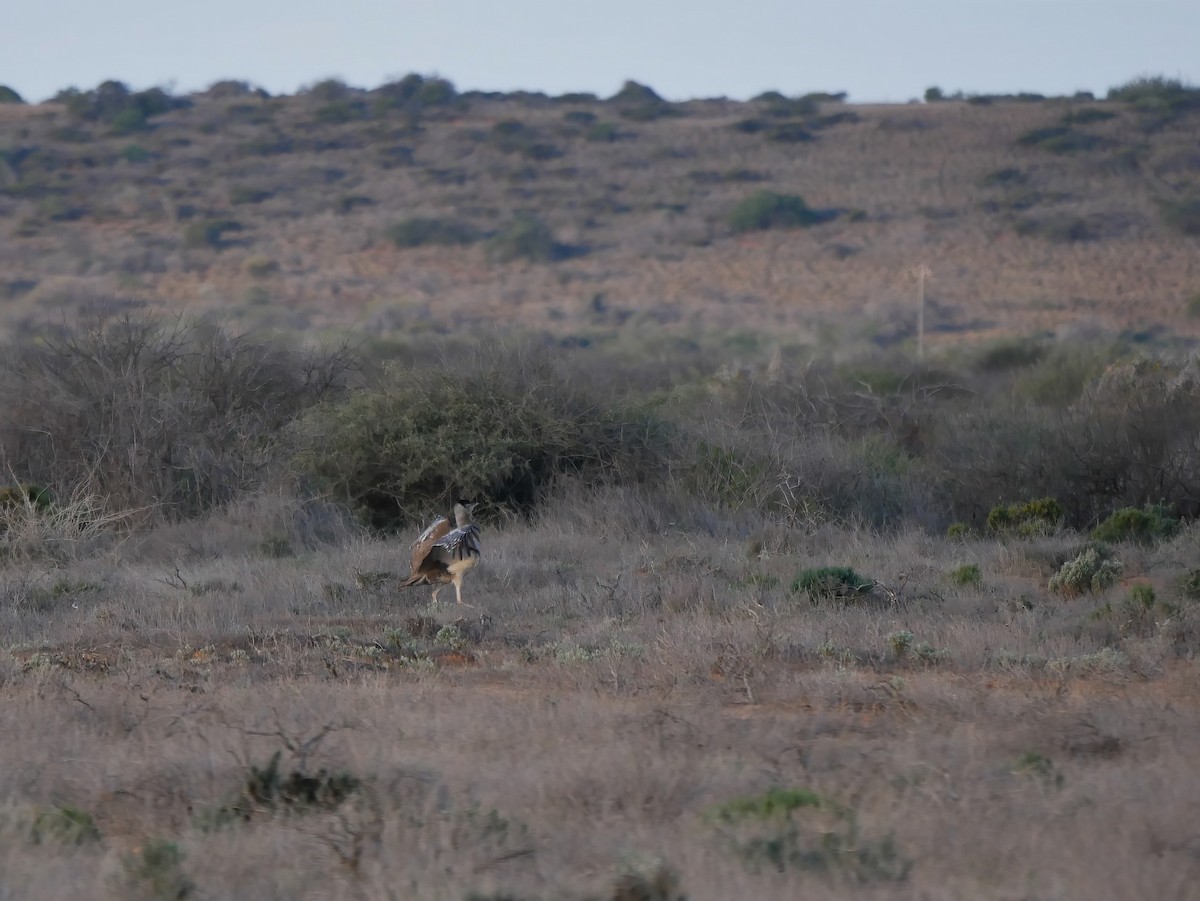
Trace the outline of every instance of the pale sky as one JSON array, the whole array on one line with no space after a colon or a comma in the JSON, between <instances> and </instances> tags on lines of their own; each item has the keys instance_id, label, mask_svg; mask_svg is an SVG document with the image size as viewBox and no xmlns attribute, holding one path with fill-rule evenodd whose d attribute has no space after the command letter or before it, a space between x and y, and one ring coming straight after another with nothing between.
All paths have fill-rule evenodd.
<instances>
[{"instance_id":1,"label":"pale sky","mask_svg":"<svg viewBox=\"0 0 1200 901\"><path fill-rule=\"evenodd\" d=\"M1200 81L1200 0L741 0L611 0L585 3L572 0L218 0L182 3L165 0L24 0L6 5L0 37L0 80L35 103L70 85L88 89L111 77L138 89L161 85L186 93L225 78L245 79L274 93L289 93L323 78L338 77L355 86L372 87L412 71L449 77L460 90L590 91L608 97L629 77L649 85L669 99L721 96L745 98L772 88L792 95L816 90L849 91L851 101L906 101L932 85L974 93L1034 91L1053 95L1088 89L1098 94L1139 74L1161 74L1191 82Z\"/></svg>"}]
</instances>

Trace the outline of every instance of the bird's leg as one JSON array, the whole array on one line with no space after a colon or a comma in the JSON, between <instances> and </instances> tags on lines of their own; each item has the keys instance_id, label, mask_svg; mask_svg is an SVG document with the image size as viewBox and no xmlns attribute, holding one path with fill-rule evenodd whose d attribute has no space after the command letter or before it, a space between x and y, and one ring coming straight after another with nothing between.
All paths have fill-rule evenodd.
<instances>
[{"instance_id":1,"label":"bird's leg","mask_svg":"<svg viewBox=\"0 0 1200 901\"><path fill-rule=\"evenodd\" d=\"M454 579L454 584L456 591L456 596L457 604L462 606L471 607L474 605L466 604L461 600L461 577Z\"/></svg>"}]
</instances>

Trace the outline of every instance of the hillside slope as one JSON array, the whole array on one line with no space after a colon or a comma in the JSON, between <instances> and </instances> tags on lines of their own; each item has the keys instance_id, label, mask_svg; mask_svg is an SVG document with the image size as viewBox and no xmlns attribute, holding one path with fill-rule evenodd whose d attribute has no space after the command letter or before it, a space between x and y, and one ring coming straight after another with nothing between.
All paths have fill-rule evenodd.
<instances>
[{"instance_id":1,"label":"hillside slope","mask_svg":"<svg viewBox=\"0 0 1200 901\"><path fill-rule=\"evenodd\" d=\"M1163 110L1144 103L1073 99L853 106L829 97L665 104L636 84L614 98L457 94L448 83L414 77L367 93L328 81L296 96L269 97L232 82L183 99L149 91L135 95L112 83L47 104L0 107L0 312L5 330L17 330L101 295L196 311L218 308L249 326L297 328L360 326L377 333L513 326L578 337L660 326L681 331L787 330L800 342L835 328L884 343L907 340L913 332L913 265L930 266L928 323L933 341L1029 332L1080 324L1143 334L1200 335L1199 209L1191 194L1200 180L1200 114L1192 103ZM801 196L817 214L806 228L737 229L730 215L749 196L762 191Z\"/></svg>"}]
</instances>

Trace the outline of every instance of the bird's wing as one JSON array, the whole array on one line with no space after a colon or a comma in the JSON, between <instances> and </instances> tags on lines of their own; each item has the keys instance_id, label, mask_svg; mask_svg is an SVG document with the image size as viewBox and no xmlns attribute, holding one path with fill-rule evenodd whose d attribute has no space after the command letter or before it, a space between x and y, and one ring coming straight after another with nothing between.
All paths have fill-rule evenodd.
<instances>
[{"instance_id":1,"label":"bird's wing","mask_svg":"<svg viewBox=\"0 0 1200 901\"><path fill-rule=\"evenodd\" d=\"M451 525L448 517L441 517L423 531L413 544L410 571L416 573L434 546L451 531Z\"/></svg>"},{"instance_id":2,"label":"bird's wing","mask_svg":"<svg viewBox=\"0 0 1200 901\"><path fill-rule=\"evenodd\" d=\"M450 531L433 544L429 552L430 558L446 564L469 557L476 557L480 556L479 527L473 523Z\"/></svg>"}]
</instances>

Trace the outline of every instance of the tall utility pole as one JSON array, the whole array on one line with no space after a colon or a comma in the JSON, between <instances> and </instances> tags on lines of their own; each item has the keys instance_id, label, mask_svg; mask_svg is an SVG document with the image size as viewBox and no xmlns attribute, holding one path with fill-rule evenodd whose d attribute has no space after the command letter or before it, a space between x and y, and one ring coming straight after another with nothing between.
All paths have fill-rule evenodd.
<instances>
[{"instance_id":1,"label":"tall utility pole","mask_svg":"<svg viewBox=\"0 0 1200 901\"><path fill-rule=\"evenodd\" d=\"M926 281L932 274L928 266L922 264L911 270L917 280L918 292L917 349L917 362L923 361L924 355L924 330L925 308L925 289Z\"/></svg>"}]
</instances>

